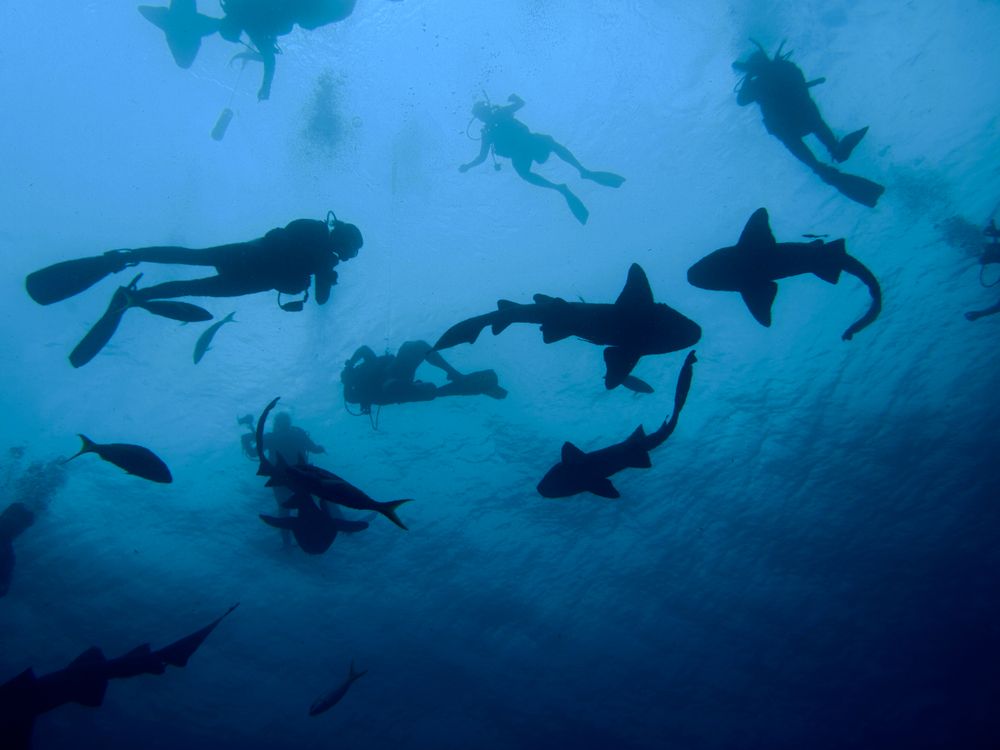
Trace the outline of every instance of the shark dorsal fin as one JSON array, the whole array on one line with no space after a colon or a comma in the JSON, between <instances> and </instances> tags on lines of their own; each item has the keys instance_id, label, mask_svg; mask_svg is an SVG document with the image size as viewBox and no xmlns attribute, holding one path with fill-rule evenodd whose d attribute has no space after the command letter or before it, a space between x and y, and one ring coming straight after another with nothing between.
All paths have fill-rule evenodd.
<instances>
[{"instance_id":1,"label":"shark dorsal fin","mask_svg":"<svg viewBox=\"0 0 1000 750\"><path fill-rule=\"evenodd\" d=\"M752 215L745 226L738 242L738 248L745 250L754 251L767 250L773 248L776 242L769 226L769 218L766 208L759 208Z\"/></svg>"},{"instance_id":2,"label":"shark dorsal fin","mask_svg":"<svg viewBox=\"0 0 1000 750\"><path fill-rule=\"evenodd\" d=\"M645 307L652 306L654 302L653 295L648 280L644 271L636 262L630 266L626 283L615 304L619 306Z\"/></svg>"},{"instance_id":3,"label":"shark dorsal fin","mask_svg":"<svg viewBox=\"0 0 1000 750\"><path fill-rule=\"evenodd\" d=\"M572 443L567 441L562 447L561 458L562 462L566 464L579 464L585 461L586 455L584 452Z\"/></svg>"},{"instance_id":4,"label":"shark dorsal fin","mask_svg":"<svg viewBox=\"0 0 1000 750\"><path fill-rule=\"evenodd\" d=\"M533 301L537 304L548 304L565 303L565 300L561 298L538 293L538 294L533 295Z\"/></svg>"}]
</instances>

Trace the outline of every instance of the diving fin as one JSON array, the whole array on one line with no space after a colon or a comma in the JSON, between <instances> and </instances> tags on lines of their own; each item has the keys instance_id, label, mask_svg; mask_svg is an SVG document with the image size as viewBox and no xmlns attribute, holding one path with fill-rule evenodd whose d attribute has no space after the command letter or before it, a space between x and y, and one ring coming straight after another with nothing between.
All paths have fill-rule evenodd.
<instances>
[{"instance_id":1,"label":"diving fin","mask_svg":"<svg viewBox=\"0 0 1000 750\"><path fill-rule=\"evenodd\" d=\"M570 209L574 216L580 223L585 225L589 217L589 211L580 199L576 196L567 188L563 185L562 193Z\"/></svg>"},{"instance_id":2,"label":"diving fin","mask_svg":"<svg viewBox=\"0 0 1000 750\"><path fill-rule=\"evenodd\" d=\"M127 293L126 287L120 287L114 294L106 311L71 352L69 356L70 363L76 368L82 367L94 358L112 338L120 323L123 315L130 305Z\"/></svg>"},{"instance_id":3,"label":"diving fin","mask_svg":"<svg viewBox=\"0 0 1000 750\"><path fill-rule=\"evenodd\" d=\"M616 174L608 172L598 172L585 170L581 173L581 177L607 187L616 188L620 187L624 183L625 178Z\"/></svg>"},{"instance_id":4,"label":"diving fin","mask_svg":"<svg viewBox=\"0 0 1000 750\"><path fill-rule=\"evenodd\" d=\"M878 200L885 191L885 187L879 184L861 177L841 172L831 167L827 167L817 172L824 182L834 187L845 196L861 204L872 208L876 206Z\"/></svg>"},{"instance_id":5,"label":"diving fin","mask_svg":"<svg viewBox=\"0 0 1000 750\"><path fill-rule=\"evenodd\" d=\"M31 273L26 278L25 285L28 293L37 304L46 305L67 299L89 288L106 277L136 263L128 260L128 251L116 250L97 256L63 261Z\"/></svg>"},{"instance_id":6,"label":"diving fin","mask_svg":"<svg viewBox=\"0 0 1000 750\"><path fill-rule=\"evenodd\" d=\"M833 154L834 160L839 163L847 160L855 148L867 133L869 128L867 126L849 134L840 140Z\"/></svg>"}]
</instances>

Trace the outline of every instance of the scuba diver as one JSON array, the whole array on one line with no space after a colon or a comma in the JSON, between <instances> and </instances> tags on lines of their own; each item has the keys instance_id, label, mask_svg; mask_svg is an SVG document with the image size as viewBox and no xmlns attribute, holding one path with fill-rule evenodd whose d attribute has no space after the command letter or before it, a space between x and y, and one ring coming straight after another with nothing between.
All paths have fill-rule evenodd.
<instances>
[{"instance_id":1,"label":"scuba diver","mask_svg":"<svg viewBox=\"0 0 1000 750\"><path fill-rule=\"evenodd\" d=\"M760 106L767 131L779 139L793 155L809 167L825 182L834 187L847 197L866 206L874 207L885 188L881 185L861 177L844 173L831 166L820 162L803 140L806 135L814 134L826 148L835 162L840 163L846 161L867 132L867 127L857 130L838 140L823 119L817 106L809 94L809 88L825 82L825 77L806 81L801 69L789 60L791 53L781 55L782 45L772 59L758 42L754 41L758 48L746 61L736 61L731 66L744 75L737 87L737 102L741 107L757 102Z\"/></svg>"},{"instance_id":2,"label":"scuba diver","mask_svg":"<svg viewBox=\"0 0 1000 750\"><path fill-rule=\"evenodd\" d=\"M217 33L227 41L247 46L249 51L237 55L235 59L251 59L264 63L264 74L257 98L262 101L269 98L275 71L276 57L281 51L277 43L278 37L291 33L295 24L306 30L311 30L346 19L354 10L357 0L219 0L224 15L221 19L197 13L196 0L171 0L169 7L139 6L140 13L165 33L169 47L178 66L189 69L197 56L202 38ZM244 33L249 40L249 45L242 41Z\"/></svg>"},{"instance_id":3,"label":"scuba diver","mask_svg":"<svg viewBox=\"0 0 1000 750\"><path fill-rule=\"evenodd\" d=\"M315 276L315 297L318 304L325 304L337 279L336 264L355 257L363 244L361 232L355 225L337 220L333 212L329 212L326 220L296 219L283 228L271 229L263 238L201 249L167 246L112 250L101 255L61 262L32 273L26 278L26 290L37 303L47 305L74 296L106 277L141 263L214 266L216 275L190 280L171 281L140 289L136 287L141 273L126 286L119 287L104 314L70 354L70 363L78 368L90 361L111 339L127 309L138 306L154 314L186 322L212 319L212 315L202 308L188 303L158 301L184 297L232 297L276 290L280 309L291 312L301 311L308 298L311 278ZM281 302L281 294L306 294L302 300Z\"/></svg>"},{"instance_id":4,"label":"scuba diver","mask_svg":"<svg viewBox=\"0 0 1000 750\"><path fill-rule=\"evenodd\" d=\"M397 404L433 400L438 397L462 395L486 395L498 400L507 397L507 391L499 386L496 372L490 369L464 374L459 372L425 341L408 341L403 344L395 355L389 354L378 356L367 346L360 346L346 363L341 375L346 403L360 404L361 414L371 415L371 405ZM414 379L417 368L424 361L445 372L450 382L441 386Z\"/></svg>"},{"instance_id":5,"label":"scuba diver","mask_svg":"<svg viewBox=\"0 0 1000 750\"><path fill-rule=\"evenodd\" d=\"M533 163L544 164L552 153L579 171L581 177L605 186L618 188L626 179L610 172L597 172L586 169L566 147L558 143L551 136L532 132L513 115L526 103L518 96L512 93L508 98L509 104L505 106L493 105L488 102L476 102L472 109L473 116L484 123L481 132L481 149L476 158L460 166L458 171L463 172L484 162L491 151L495 155L511 159L514 169L521 178L534 185L554 190L563 195L572 213L581 224L585 224L589 216L589 212L580 199L570 191L566 184L556 184L530 170ZM501 166L495 162L494 169L499 170Z\"/></svg>"},{"instance_id":6,"label":"scuba diver","mask_svg":"<svg viewBox=\"0 0 1000 750\"><path fill-rule=\"evenodd\" d=\"M989 225L983 232L985 236L990 237L992 241L983 245L984 250L980 258L980 282L983 287L988 288L995 286L1000 283L1000 279L992 284L986 284L983 279L983 273L988 264L1000 264L1000 229L995 225L995 220L991 219ZM967 320L974 321L982 317L992 315L1000 312L1000 300L993 305L983 310L966 312L965 316Z\"/></svg>"}]
</instances>

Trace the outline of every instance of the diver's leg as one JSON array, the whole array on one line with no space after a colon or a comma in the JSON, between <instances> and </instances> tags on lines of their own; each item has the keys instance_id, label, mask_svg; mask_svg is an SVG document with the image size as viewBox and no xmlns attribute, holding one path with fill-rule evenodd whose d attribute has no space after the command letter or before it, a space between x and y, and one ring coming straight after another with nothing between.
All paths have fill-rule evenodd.
<instances>
[{"instance_id":1,"label":"diver's leg","mask_svg":"<svg viewBox=\"0 0 1000 750\"><path fill-rule=\"evenodd\" d=\"M110 251L114 253L122 253L121 257L127 260L132 264L143 262L162 264L213 266L218 265L233 255L241 251L246 243L232 243L203 249L192 249L176 246L157 246L133 249L122 251Z\"/></svg>"},{"instance_id":2,"label":"diver's leg","mask_svg":"<svg viewBox=\"0 0 1000 750\"><path fill-rule=\"evenodd\" d=\"M532 162L530 160L514 159L512 163L515 170L522 179L534 185L554 190L562 194L571 211L581 224L585 224L589 216L589 212L579 198L573 194L565 184L556 184L531 171L530 167Z\"/></svg>"},{"instance_id":3,"label":"diver's leg","mask_svg":"<svg viewBox=\"0 0 1000 750\"><path fill-rule=\"evenodd\" d=\"M133 295L134 299L141 302L160 299L171 299L181 297L235 297L267 291L273 288L264 280L249 279L220 275L198 279L166 282L137 290Z\"/></svg>"},{"instance_id":4,"label":"diver's leg","mask_svg":"<svg viewBox=\"0 0 1000 750\"><path fill-rule=\"evenodd\" d=\"M818 160L801 138L789 136L785 137L777 136L791 153L797 158L808 166L815 172L821 172L825 166Z\"/></svg>"},{"instance_id":5,"label":"diver's leg","mask_svg":"<svg viewBox=\"0 0 1000 750\"><path fill-rule=\"evenodd\" d=\"M423 341L408 341L401 345L387 372L388 378L405 381L413 381L416 370L431 349L430 345Z\"/></svg>"},{"instance_id":6,"label":"diver's leg","mask_svg":"<svg viewBox=\"0 0 1000 750\"><path fill-rule=\"evenodd\" d=\"M973 311L965 313L965 317L970 321L976 320L982 317L1000 313L1000 301L990 307L979 311Z\"/></svg>"},{"instance_id":7,"label":"diver's leg","mask_svg":"<svg viewBox=\"0 0 1000 750\"><path fill-rule=\"evenodd\" d=\"M552 153L565 162L576 168L582 178L592 181L604 186L618 188L624 183L625 178L614 173L589 170L582 165L569 149L557 142L549 136L543 136L548 140L547 144Z\"/></svg>"}]
</instances>

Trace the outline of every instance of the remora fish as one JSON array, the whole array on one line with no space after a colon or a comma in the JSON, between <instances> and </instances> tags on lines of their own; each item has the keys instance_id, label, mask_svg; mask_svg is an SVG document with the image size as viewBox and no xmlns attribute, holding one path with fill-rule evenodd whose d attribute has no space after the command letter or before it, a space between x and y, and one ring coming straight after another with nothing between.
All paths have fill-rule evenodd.
<instances>
[{"instance_id":1,"label":"remora fish","mask_svg":"<svg viewBox=\"0 0 1000 750\"><path fill-rule=\"evenodd\" d=\"M79 452L64 461L66 463L86 453L95 453L102 459L119 467L127 473L152 481L160 483L172 483L172 477L167 465L149 449L138 445L122 443L98 444L91 440L83 434L79 434L83 444Z\"/></svg>"},{"instance_id":2,"label":"remora fish","mask_svg":"<svg viewBox=\"0 0 1000 750\"><path fill-rule=\"evenodd\" d=\"M638 264L631 264L626 284L614 304L600 304L568 301L539 294L534 295L534 304L520 304L500 299L497 311L468 319L453 326L441 336L434 348L440 350L462 343L473 343L487 325L496 336L512 323L527 323L540 324L544 343L550 343L574 336L595 344L607 346L603 353L606 365L605 384L608 390L627 383L630 374L642 356L672 352L693 346L701 338L701 329L696 323L665 304L655 302L646 274Z\"/></svg>"},{"instance_id":3,"label":"remora fish","mask_svg":"<svg viewBox=\"0 0 1000 750\"><path fill-rule=\"evenodd\" d=\"M551 498L567 497L584 492L590 492L599 496L613 499L621 496L608 477L626 468L649 468L651 464L649 452L663 444L675 429L679 415L686 401L692 380L693 365L696 361L695 352L691 351L683 364L676 387L673 414L653 434L646 435L641 425L624 441L586 454L570 441L563 444L560 462L551 468L539 483L536 490L544 497Z\"/></svg>"},{"instance_id":4,"label":"remora fish","mask_svg":"<svg viewBox=\"0 0 1000 750\"><path fill-rule=\"evenodd\" d=\"M235 311L230 313L218 322L214 323L199 336L194 350L193 359L194 363L198 364L210 348L211 342L218 331L226 322L234 322Z\"/></svg>"},{"instance_id":5,"label":"remora fish","mask_svg":"<svg viewBox=\"0 0 1000 750\"><path fill-rule=\"evenodd\" d=\"M280 398L274 398L263 411L257 423L256 442L260 461L257 475L269 477L266 486L286 486L295 493L315 496L321 500L364 511L374 511L384 516L402 529L408 530L396 514L398 507L407 502L412 502L412 498L390 501L376 501L361 490L335 474L315 466L303 462L295 466L289 466L279 452L277 461L274 465L266 458L263 444L264 426L268 415Z\"/></svg>"},{"instance_id":6,"label":"remora fish","mask_svg":"<svg viewBox=\"0 0 1000 750\"><path fill-rule=\"evenodd\" d=\"M338 703L346 694L353 683L358 679L367 673L367 670L359 672L355 671L353 659L349 668L349 674L342 684L326 695L314 701L309 710L309 716L317 716Z\"/></svg>"}]
</instances>

